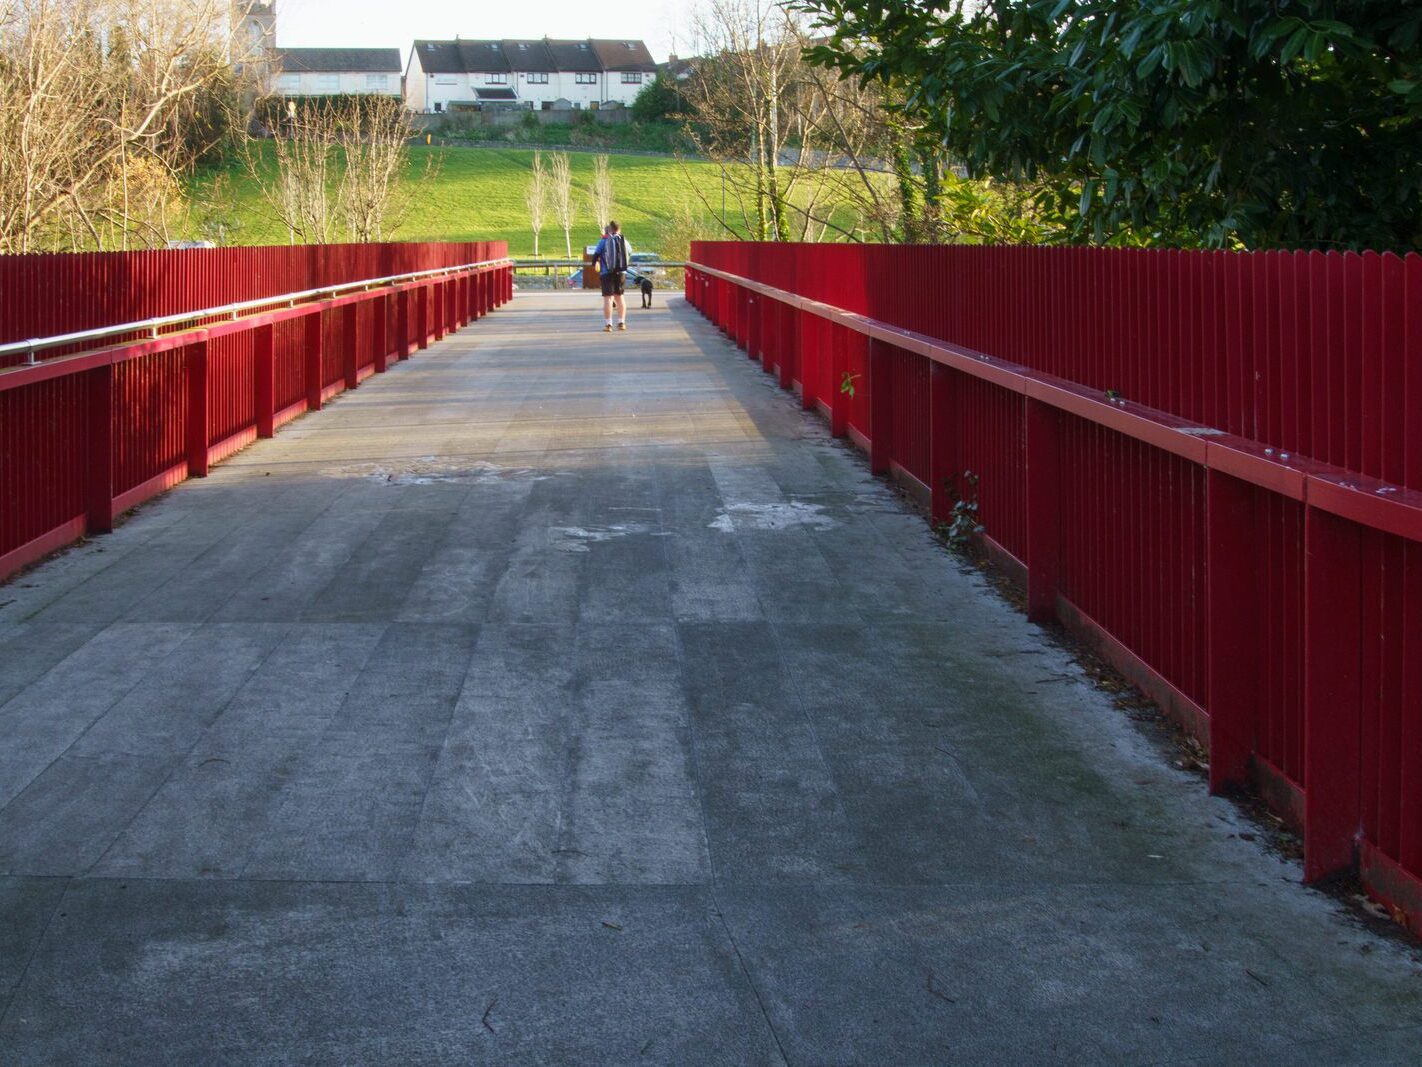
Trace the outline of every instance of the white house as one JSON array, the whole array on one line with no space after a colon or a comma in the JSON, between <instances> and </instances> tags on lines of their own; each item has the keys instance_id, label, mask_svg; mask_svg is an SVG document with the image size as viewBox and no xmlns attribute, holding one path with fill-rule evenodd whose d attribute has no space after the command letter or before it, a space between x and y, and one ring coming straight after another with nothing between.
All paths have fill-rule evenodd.
<instances>
[{"instance_id":1,"label":"white house","mask_svg":"<svg viewBox=\"0 0 1422 1067\"><path fill-rule=\"evenodd\" d=\"M303 97L345 95L383 95L401 98L402 92L401 56L397 48L274 48L272 52L272 89L278 96Z\"/></svg>"},{"instance_id":2,"label":"white house","mask_svg":"<svg viewBox=\"0 0 1422 1067\"><path fill-rule=\"evenodd\" d=\"M643 42L600 40L466 40L458 38L452 41L415 41L407 66L405 98L408 107L417 112L435 113L497 106L549 110L558 105L592 109L615 105L629 106L643 87L655 78L657 67Z\"/></svg>"}]
</instances>

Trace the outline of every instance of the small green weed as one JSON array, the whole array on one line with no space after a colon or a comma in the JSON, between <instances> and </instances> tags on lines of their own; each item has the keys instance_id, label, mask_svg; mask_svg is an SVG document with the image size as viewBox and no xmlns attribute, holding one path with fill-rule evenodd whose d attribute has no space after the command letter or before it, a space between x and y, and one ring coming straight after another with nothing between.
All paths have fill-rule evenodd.
<instances>
[{"instance_id":1,"label":"small green weed","mask_svg":"<svg viewBox=\"0 0 1422 1067\"><path fill-rule=\"evenodd\" d=\"M973 538L985 531L979 519L978 487L981 477L970 470L945 479L945 491L951 503L950 518L937 524L936 530L953 552L964 553L971 547Z\"/></svg>"}]
</instances>

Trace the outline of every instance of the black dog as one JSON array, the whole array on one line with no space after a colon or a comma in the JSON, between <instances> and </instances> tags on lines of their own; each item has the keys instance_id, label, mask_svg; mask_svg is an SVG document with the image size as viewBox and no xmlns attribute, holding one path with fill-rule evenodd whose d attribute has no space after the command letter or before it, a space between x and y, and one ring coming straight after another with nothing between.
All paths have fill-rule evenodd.
<instances>
[{"instance_id":1,"label":"black dog","mask_svg":"<svg viewBox=\"0 0 1422 1067\"><path fill-rule=\"evenodd\" d=\"M650 279L644 276L640 280L640 288L642 299L642 308L650 308L652 304L653 285Z\"/></svg>"}]
</instances>

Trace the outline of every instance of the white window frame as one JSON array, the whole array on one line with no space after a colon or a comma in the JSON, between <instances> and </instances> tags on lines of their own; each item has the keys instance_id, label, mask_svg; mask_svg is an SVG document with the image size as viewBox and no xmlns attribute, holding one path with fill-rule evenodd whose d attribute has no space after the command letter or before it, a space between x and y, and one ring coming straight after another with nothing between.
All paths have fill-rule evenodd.
<instances>
[{"instance_id":1,"label":"white window frame","mask_svg":"<svg viewBox=\"0 0 1422 1067\"><path fill-rule=\"evenodd\" d=\"M594 72L577 72L575 75L575 83L582 85L597 85L598 74Z\"/></svg>"},{"instance_id":2,"label":"white window frame","mask_svg":"<svg viewBox=\"0 0 1422 1067\"><path fill-rule=\"evenodd\" d=\"M485 73L485 85L492 85L507 86L508 82L508 78L507 74L501 73Z\"/></svg>"},{"instance_id":3,"label":"white window frame","mask_svg":"<svg viewBox=\"0 0 1422 1067\"><path fill-rule=\"evenodd\" d=\"M389 90L389 75L367 73L365 80L365 86L368 90L372 89L377 90Z\"/></svg>"},{"instance_id":4,"label":"white window frame","mask_svg":"<svg viewBox=\"0 0 1422 1067\"><path fill-rule=\"evenodd\" d=\"M531 84L539 84L544 85L549 84L550 76L547 72L538 72L534 73L529 73L525 74L525 80Z\"/></svg>"},{"instance_id":5,"label":"white window frame","mask_svg":"<svg viewBox=\"0 0 1422 1067\"><path fill-rule=\"evenodd\" d=\"M301 75L298 73L284 73L280 75L279 83L279 87L282 91L287 92L299 91L301 87Z\"/></svg>"},{"instance_id":6,"label":"white window frame","mask_svg":"<svg viewBox=\"0 0 1422 1067\"><path fill-rule=\"evenodd\" d=\"M316 88L318 92L338 92L340 88L340 75L337 73L322 73L317 75L317 83Z\"/></svg>"},{"instance_id":7,"label":"white window frame","mask_svg":"<svg viewBox=\"0 0 1422 1067\"><path fill-rule=\"evenodd\" d=\"M623 71L621 75L621 82L624 84L640 84L644 81L642 72L627 72Z\"/></svg>"}]
</instances>

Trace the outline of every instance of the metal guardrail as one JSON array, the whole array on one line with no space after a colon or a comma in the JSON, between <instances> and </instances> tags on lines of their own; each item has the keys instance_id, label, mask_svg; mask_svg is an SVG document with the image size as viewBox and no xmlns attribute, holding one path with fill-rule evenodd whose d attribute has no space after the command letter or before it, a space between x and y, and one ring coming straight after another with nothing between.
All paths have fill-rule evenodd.
<instances>
[{"instance_id":1,"label":"metal guardrail","mask_svg":"<svg viewBox=\"0 0 1422 1067\"><path fill-rule=\"evenodd\" d=\"M283 294L215 307L60 335L0 344L0 358L21 353L27 354L25 365L36 365L36 352L132 333L149 332L155 339L163 329L197 320L228 316L235 320L241 312L282 304L290 306L327 294L334 294L359 289L367 289L441 275L465 272L485 267L510 265L508 257L422 271L362 280Z\"/></svg>"}]
</instances>

